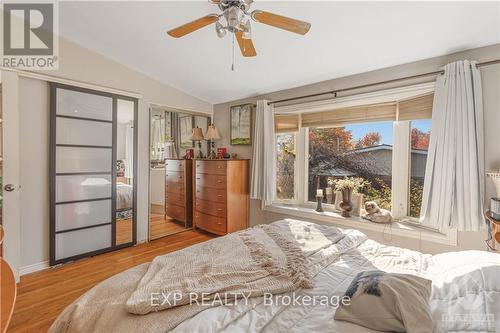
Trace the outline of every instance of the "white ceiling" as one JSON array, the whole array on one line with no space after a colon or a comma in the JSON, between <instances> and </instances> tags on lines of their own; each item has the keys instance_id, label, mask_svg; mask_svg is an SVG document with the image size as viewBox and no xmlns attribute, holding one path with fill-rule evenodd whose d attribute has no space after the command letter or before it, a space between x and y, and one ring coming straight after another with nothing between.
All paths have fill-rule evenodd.
<instances>
[{"instance_id":1,"label":"white ceiling","mask_svg":"<svg viewBox=\"0 0 500 333\"><path fill-rule=\"evenodd\" d=\"M311 22L313 27L305 37L253 22L253 40L259 56L244 59L236 48L236 70L231 72L231 39L229 35L222 39L217 38L213 27L209 26L180 39L171 38L164 33L169 29L218 10L216 6L205 1L121 2L59 2L60 34L79 44L211 103L218 103L400 64L500 42L500 2L323 2L302 1L293 2L256 0L251 9L262 9Z\"/></svg>"}]
</instances>

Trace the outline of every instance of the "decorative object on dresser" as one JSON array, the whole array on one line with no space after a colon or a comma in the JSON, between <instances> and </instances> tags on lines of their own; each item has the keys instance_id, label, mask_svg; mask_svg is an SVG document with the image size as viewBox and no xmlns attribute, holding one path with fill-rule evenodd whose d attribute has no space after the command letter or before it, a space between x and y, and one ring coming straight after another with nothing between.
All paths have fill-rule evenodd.
<instances>
[{"instance_id":1,"label":"decorative object on dresser","mask_svg":"<svg viewBox=\"0 0 500 333\"><path fill-rule=\"evenodd\" d=\"M222 137L219 132L217 128L214 124L210 124L208 128L207 132L205 136L205 139L210 141L211 145L211 149L208 158L213 159L217 158L217 155L215 149L215 141L218 140L222 139Z\"/></svg>"},{"instance_id":2,"label":"decorative object on dresser","mask_svg":"<svg viewBox=\"0 0 500 333\"><path fill-rule=\"evenodd\" d=\"M249 186L248 182L249 160L232 160L195 160L194 173L194 227L202 229L215 234L222 235L244 229L248 227L248 216Z\"/></svg>"},{"instance_id":3,"label":"decorative object on dresser","mask_svg":"<svg viewBox=\"0 0 500 333\"><path fill-rule=\"evenodd\" d=\"M189 159L167 159L165 162L165 215L177 221L184 222L186 228L192 227L192 169L193 161Z\"/></svg>"},{"instance_id":4,"label":"decorative object on dresser","mask_svg":"<svg viewBox=\"0 0 500 333\"><path fill-rule=\"evenodd\" d=\"M192 135L191 140L196 141L198 141L198 153L197 158L204 158L203 153L201 147L201 141L203 141L205 139L202 128L196 127L192 129Z\"/></svg>"},{"instance_id":5,"label":"decorative object on dresser","mask_svg":"<svg viewBox=\"0 0 500 333\"><path fill-rule=\"evenodd\" d=\"M246 104L244 105L232 106L230 109L230 122L231 126L230 131L230 139L231 145L251 145L251 129L253 104Z\"/></svg>"}]
</instances>

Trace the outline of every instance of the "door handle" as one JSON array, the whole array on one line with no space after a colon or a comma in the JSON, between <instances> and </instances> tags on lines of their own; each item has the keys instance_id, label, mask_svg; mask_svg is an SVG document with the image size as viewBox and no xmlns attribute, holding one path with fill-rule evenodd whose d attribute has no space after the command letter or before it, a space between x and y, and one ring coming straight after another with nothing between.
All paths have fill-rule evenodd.
<instances>
[{"instance_id":1,"label":"door handle","mask_svg":"<svg viewBox=\"0 0 500 333\"><path fill-rule=\"evenodd\" d=\"M4 190L8 192L11 192L15 190L15 186L12 184L7 184L4 186Z\"/></svg>"}]
</instances>

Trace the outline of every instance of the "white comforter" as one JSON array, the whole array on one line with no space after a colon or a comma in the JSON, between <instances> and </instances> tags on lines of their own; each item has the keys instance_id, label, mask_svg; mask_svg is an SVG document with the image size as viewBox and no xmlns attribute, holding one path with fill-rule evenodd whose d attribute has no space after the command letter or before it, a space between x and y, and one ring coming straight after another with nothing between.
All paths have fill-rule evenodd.
<instances>
[{"instance_id":1,"label":"white comforter","mask_svg":"<svg viewBox=\"0 0 500 333\"><path fill-rule=\"evenodd\" d=\"M116 209L119 210L131 209L133 206L133 186L119 182L117 182L116 189Z\"/></svg>"},{"instance_id":2,"label":"white comforter","mask_svg":"<svg viewBox=\"0 0 500 333\"><path fill-rule=\"evenodd\" d=\"M338 259L318 271L314 278L314 289L298 289L294 295L296 299L308 295L322 300L327 295L332 301L343 296L352 279L358 272L376 269L391 272L407 273L425 277L433 280L433 293L431 299L431 307L436 332L500 332L500 255L481 251L471 251L447 253L433 256L401 248L385 246L371 240L366 241L345 253L332 245L331 249L325 248L312 254L311 258L320 265L322 258L329 258L329 250L343 253ZM288 304L284 297L293 295L289 293L276 296L281 298L281 302L266 305L262 297L250 299L250 306L240 303L236 305L215 307L205 310L177 326L173 332L208 332L282 332L286 333L301 332L376 332L350 323L333 320L335 307L333 303L316 302L316 304ZM297 231L296 241L305 245L301 248L306 254L310 249L306 245L311 244L311 240L303 241L305 228L324 230L324 226L318 228L316 224L292 220L285 220L274 223L284 234ZM118 284L130 284L130 294L147 269L147 263L112 277L109 281ZM97 286L68 308L66 314L76 311L85 303L85 297L99 298L98 292L113 293L113 290L102 290ZM155 326L155 321L162 319L161 312L145 315L151 319L151 327ZM116 306L103 304L103 311L108 306ZM129 295L123 295L125 301Z\"/></svg>"},{"instance_id":3,"label":"white comforter","mask_svg":"<svg viewBox=\"0 0 500 333\"><path fill-rule=\"evenodd\" d=\"M500 255L481 251L469 251L445 253L433 256L402 248L386 246L368 239L356 249L344 254L336 261L321 271L315 278L315 287L311 289L302 289L294 294L301 296L308 295L320 297L324 295L342 297L354 276L360 271L376 269L391 272L407 273L425 277L433 280L433 293L431 297L431 308L433 316L435 332L500 332ZM264 298L252 299L255 305L252 309L241 311L241 307L218 307L206 310L180 325L173 332L186 332L282 332L286 333L303 332L336 332L340 333L359 332L377 332L369 329L345 322L333 320L335 310L334 306L316 305L264 305ZM288 219L293 223L306 223Z\"/></svg>"}]
</instances>

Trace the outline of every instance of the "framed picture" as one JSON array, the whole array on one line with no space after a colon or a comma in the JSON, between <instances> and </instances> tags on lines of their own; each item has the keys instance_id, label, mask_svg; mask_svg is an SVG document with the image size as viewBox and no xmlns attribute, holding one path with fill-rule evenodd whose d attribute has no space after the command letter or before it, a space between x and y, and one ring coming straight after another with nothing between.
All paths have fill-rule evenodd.
<instances>
[{"instance_id":1,"label":"framed picture","mask_svg":"<svg viewBox=\"0 0 500 333\"><path fill-rule=\"evenodd\" d=\"M245 105L232 106L230 109L230 121L231 125L230 134L230 139L231 145L251 145L251 132L252 114L253 104L243 104Z\"/></svg>"},{"instance_id":2,"label":"framed picture","mask_svg":"<svg viewBox=\"0 0 500 333\"><path fill-rule=\"evenodd\" d=\"M192 135L193 121L193 117L191 116L181 116L183 117L179 117L179 122L180 144L180 148L184 149L193 147L193 142L191 139Z\"/></svg>"}]
</instances>

